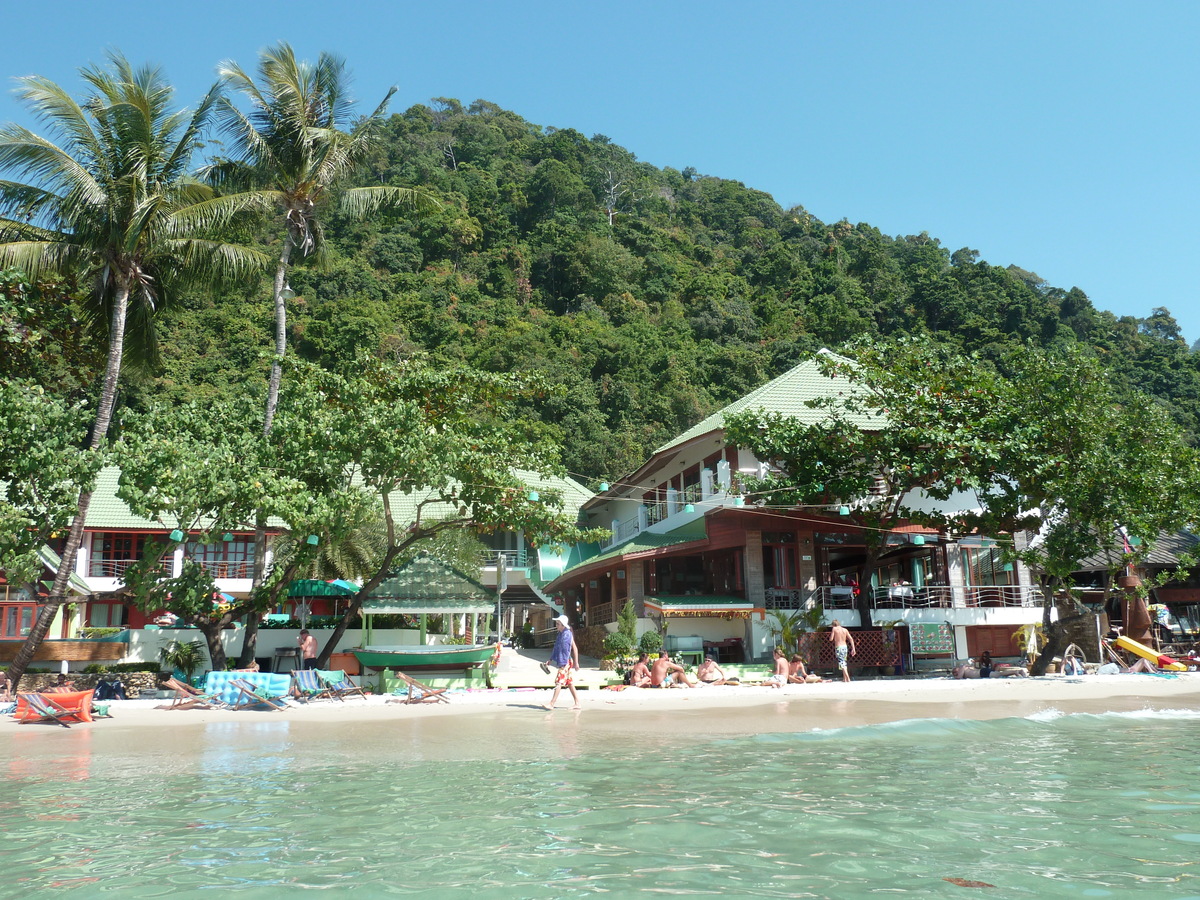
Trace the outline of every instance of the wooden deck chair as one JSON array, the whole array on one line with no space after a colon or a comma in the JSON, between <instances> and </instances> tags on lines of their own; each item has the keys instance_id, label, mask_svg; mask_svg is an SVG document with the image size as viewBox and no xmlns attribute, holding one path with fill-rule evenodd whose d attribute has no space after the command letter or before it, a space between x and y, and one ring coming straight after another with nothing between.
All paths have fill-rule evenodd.
<instances>
[{"instance_id":1,"label":"wooden deck chair","mask_svg":"<svg viewBox=\"0 0 1200 900\"><path fill-rule=\"evenodd\" d=\"M343 674L341 680L335 682L321 678L331 692L333 696L343 700L348 696L366 696L366 690L360 686L355 685L349 677Z\"/></svg>"},{"instance_id":2,"label":"wooden deck chair","mask_svg":"<svg viewBox=\"0 0 1200 900\"><path fill-rule=\"evenodd\" d=\"M174 710L195 709L229 708L228 704L215 694L206 694L200 690L173 677L166 680L164 684L175 692L174 696L169 704L160 704L154 708L159 709L170 709Z\"/></svg>"},{"instance_id":3,"label":"wooden deck chair","mask_svg":"<svg viewBox=\"0 0 1200 900\"><path fill-rule=\"evenodd\" d=\"M333 691L329 684L320 678L316 670L297 669L292 671L293 684L292 689L292 695L298 699L306 702L312 700L323 699L343 699Z\"/></svg>"},{"instance_id":4,"label":"wooden deck chair","mask_svg":"<svg viewBox=\"0 0 1200 900\"><path fill-rule=\"evenodd\" d=\"M408 690L404 703L409 704L431 702L451 702L445 695L448 689L437 689L429 687L397 669L396 675L406 683Z\"/></svg>"},{"instance_id":5,"label":"wooden deck chair","mask_svg":"<svg viewBox=\"0 0 1200 900\"><path fill-rule=\"evenodd\" d=\"M20 719L20 724L37 723L48 721L61 725L65 728L70 727L64 719L69 718L77 718L80 710L67 708L55 702L47 696L36 693L18 694L19 699L24 699L27 709Z\"/></svg>"},{"instance_id":6,"label":"wooden deck chair","mask_svg":"<svg viewBox=\"0 0 1200 900\"><path fill-rule=\"evenodd\" d=\"M282 710L287 708L286 701L280 697L273 697L263 692L250 682L244 679L231 679L229 685L238 691L238 696L232 706L233 709L247 709L259 706L265 706L272 710Z\"/></svg>"}]
</instances>

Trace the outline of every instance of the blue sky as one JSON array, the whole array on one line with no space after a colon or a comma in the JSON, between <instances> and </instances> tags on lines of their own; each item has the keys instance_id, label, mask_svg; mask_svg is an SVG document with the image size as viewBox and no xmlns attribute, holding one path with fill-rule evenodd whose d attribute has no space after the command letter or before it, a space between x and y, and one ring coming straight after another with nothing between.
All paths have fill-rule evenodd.
<instances>
[{"instance_id":1,"label":"blue sky","mask_svg":"<svg viewBox=\"0 0 1200 900\"><path fill-rule=\"evenodd\" d=\"M44 0L5 7L0 77L42 74L78 90L77 68L118 47L134 62L160 62L187 105L198 100L225 57L251 68L259 48L286 39L306 58L328 49L348 59L360 100L371 106L394 84L394 111L436 96L491 100L538 124L605 134L649 163L735 179L770 193L784 206L801 204L823 221L866 222L893 236L927 231L951 250L968 245L993 265L1019 264L1057 287L1083 289L1098 308L1142 318L1161 305L1173 313L1189 343L1200 339L1200 304L1193 272L1200 232L1200 115L1199 3L1015 2L830 3L596 2L319 3L308 0L204 3L116 2L84 4ZM0 120L31 124L8 89L0 93Z\"/></svg>"}]
</instances>

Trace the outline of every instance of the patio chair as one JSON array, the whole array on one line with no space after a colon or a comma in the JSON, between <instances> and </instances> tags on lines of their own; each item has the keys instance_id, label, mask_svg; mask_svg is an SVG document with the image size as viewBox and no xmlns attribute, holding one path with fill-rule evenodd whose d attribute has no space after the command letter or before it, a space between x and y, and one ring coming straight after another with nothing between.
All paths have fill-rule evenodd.
<instances>
[{"instance_id":1,"label":"patio chair","mask_svg":"<svg viewBox=\"0 0 1200 900\"><path fill-rule=\"evenodd\" d=\"M262 691L250 682L244 679L231 679L229 685L237 691L238 695L232 706L233 709L247 709L259 706L265 706L272 710L282 710L288 708L284 698L272 696L268 693Z\"/></svg>"},{"instance_id":2,"label":"patio chair","mask_svg":"<svg viewBox=\"0 0 1200 900\"><path fill-rule=\"evenodd\" d=\"M335 682L324 678L321 679L332 693L332 695L339 699L343 699L348 696L366 696L366 692L364 688L355 684L349 677L342 673L340 680Z\"/></svg>"},{"instance_id":3,"label":"patio chair","mask_svg":"<svg viewBox=\"0 0 1200 900\"><path fill-rule=\"evenodd\" d=\"M53 700L48 696L36 693L25 693L18 695L19 700L25 700L25 709L23 713L18 709L17 715L21 724L38 723L47 721L62 725L65 729L70 727L64 719L81 717L79 707L71 708L58 703Z\"/></svg>"},{"instance_id":4,"label":"patio chair","mask_svg":"<svg viewBox=\"0 0 1200 900\"><path fill-rule=\"evenodd\" d=\"M433 702L451 702L445 695L448 689L438 689L432 688L398 670L394 673L407 685L406 698L402 701L406 704Z\"/></svg>"},{"instance_id":5,"label":"patio chair","mask_svg":"<svg viewBox=\"0 0 1200 900\"><path fill-rule=\"evenodd\" d=\"M316 670L308 670L300 669L291 671L293 680L292 691L294 697L305 702L320 699L344 699L335 693L327 682L320 678Z\"/></svg>"}]
</instances>

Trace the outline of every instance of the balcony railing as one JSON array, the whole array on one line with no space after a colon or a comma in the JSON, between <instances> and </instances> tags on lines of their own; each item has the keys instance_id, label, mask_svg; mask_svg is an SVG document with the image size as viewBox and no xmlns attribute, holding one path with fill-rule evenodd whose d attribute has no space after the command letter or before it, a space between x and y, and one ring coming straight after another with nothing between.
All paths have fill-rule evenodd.
<instances>
[{"instance_id":1,"label":"balcony railing","mask_svg":"<svg viewBox=\"0 0 1200 900\"><path fill-rule=\"evenodd\" d=\"M653 525L668 517L668 504L664 499L650 504L646 504L647 518L647 525Z\"/></svg>"},{"instance_id":2,"label":"balcony railing","mask_svg":"<svg viewBox=\"0 0 1200 900\"><path fill-rule=\"evenodd\" d=\"M922 586L896 585L871 589L873 609L969 608L990 607L1027 608L1041 606L1043 596L1038 588L1024 585L966 587L962 586L930 585ZM854 587L839 585L825 585L816 589L813 598L826 609L853 609L856 605Z\"/></svg>"},{"instance_id":3,"label":"balcony railing","mask_svg":"<svg viewBox=\"0 0 1200 900\"><path fill-rule=\"evenodd\" d=\"M254 565L253 560L224 561L200 559L196 561L210 573L214 579L252 579Z\"/></svg>"},{"instance_id":4,"label":"balcony railing","mask_svg":"<svg viewBox=\"0 0 1200 900\"><path fill-rule=\"evenodd\" d=\"M121 579L129 567L142 561L134 559L105 559L93 557L89 562L88 577ZM172 562L170 557L161 561L151 573L165 578L171 575Z\"/></svg>"},{"instance_id":5,"label":"balcony railing","mask_svg":"<svg viewBox=\"0 0 1200 900\"><path fill-rule=\"evenodd\" d=\"M586 622L588 626L596 626L608 624L617 621L617 604L613 601L598 604L591 606L587 609Z\"/></svg>"},{"instance_id":6,"label":"balcony railing","mask_svg":"<svg viewBox=\"0 0 1200 900\"><path fill-rule=\"evenodd\" d=\"M498 568L500 560L504 559L506 569L523 568L528 565L528 557L525 549L489 550L481 552L481 565L485 568Z\"/></svg>"},{"instance_id":7,"label":"balcony railing","mask_svg":"<svg viewBox=\"0 0 1200 900\"><path fill-rule=\"evenodd\" d=\"M681 503L699 503L703 498L703 489L700 483L684 486L679 499Z\"/></svg>"}]
</instances>

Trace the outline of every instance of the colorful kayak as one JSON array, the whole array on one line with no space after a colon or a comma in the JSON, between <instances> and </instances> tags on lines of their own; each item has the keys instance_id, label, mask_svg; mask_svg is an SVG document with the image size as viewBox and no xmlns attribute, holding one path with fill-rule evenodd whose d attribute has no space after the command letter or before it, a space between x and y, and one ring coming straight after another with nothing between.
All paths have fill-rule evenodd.
<instances>
[{"instance_id":1,"label":"colorful kayak","mask_svg":"<svg viewBox=\"0 0 1200 900\"><path fill-rule=\"evenodd\" d=\"M1170 671L1187 671L1187 666L1168 656L1160 654L1151 648L1122 635L1116 638L1114 642L1117 646L1146 659L1160 668Z\"/></svg>"}]
</instances>

